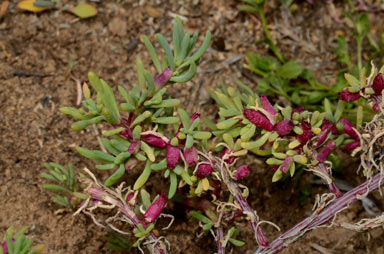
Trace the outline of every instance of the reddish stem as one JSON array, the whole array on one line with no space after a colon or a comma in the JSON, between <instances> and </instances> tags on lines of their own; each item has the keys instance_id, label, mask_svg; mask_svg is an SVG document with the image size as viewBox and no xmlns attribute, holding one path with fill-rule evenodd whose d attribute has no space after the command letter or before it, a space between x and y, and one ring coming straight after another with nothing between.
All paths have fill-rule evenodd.
<instances>
[{"instance_id":1,"label":"reddish stem","mask_svg":"<svg viewBox=\"0 0 384 254\"><path fill-rule=\"evenodd\" d=\"M334 182L331 175L329 173L324 163L319 163L319 167L322 172L332 179L332 183L327 185L329 189L337 198L342 196L342 195L340 191Z\"/></svg>"},{"instance_id":2,"label":"reddish stem","mask_svg":"<svg viewBox=\"0 0 384 254\"><path fill-rule=\"evenodd\" d=\"M262 247L268 247L269 243L260 226L259 226L259 221L256 213L250 206L246 200L242 195L242 192L237 183L232 180L225 169L220 167L221 166L216 166L216 170L220 173L225 184L239 206L240 206L243 213L247 218L254 233L258 244Z\"/></svg>"},{"instance_id":3,"label":"reddish stem","mask_svg":"<svg viewBox=\"0 0 384 254\"><path fill-rule=\"evenodd\" d=\"M218 254L225 254L225 247L222 242L224 241L224 236L222 227L218 227L216 230L216 239Z\"/></svg>"},{"instance_id":4,"label":"reddish stem","mask_svg":"<svg viewBox=\"0 0 384 254\"><path fill-rule=\"evenodd\" d=\"M368 192L369 193L376 189L380 186L384 184L384 182L381 182L383 176L379 173L373 177L362 184L346 193L340 197L337 198L333 201L326 207L321 210L318 214L314 214L308 217L277 238L266 248L259 248L254 254L272 254L278 252L307 232L326 223L335 217L336 214L344 208L348 206L352 203L358 200L358 195L362 195Z\"/></svg>"}]
</instances>

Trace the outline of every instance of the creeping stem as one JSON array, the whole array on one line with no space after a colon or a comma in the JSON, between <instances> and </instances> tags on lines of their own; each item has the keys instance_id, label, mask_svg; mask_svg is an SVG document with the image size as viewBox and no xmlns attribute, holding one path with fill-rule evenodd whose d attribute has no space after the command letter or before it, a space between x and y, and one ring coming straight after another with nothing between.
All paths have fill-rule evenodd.
<instances>
[{"instance_id":1,"label":"creeping stem","mask_svg":"<svg viewBox=\"0 0 384 254\"><path fill-rule=\"evenodd\" d=\"M307 232L316 228L323 225L334 218L338 212L348 206L352 203L358 200L363 195L365 195L375 190L380 186L384 184L382 180L383 175L379 173L374 176L362 184L346 193L340 197L337 198L328 205L305 219L281 235L272 242L265 248L259 247L255 252L255 254L270 254L277 253L288 245L296 240Z\"/></svg>"},{"instance_id":2,"label":"creeping stem","mask_svg":"<svg viewBox=\"0 0 384 254\"><path fill-rule=\"evenodd\" d=\"M216 239L218 254L225 254L225 246L223 244L224 240L224 236L222 226L221 228L220 226L216 228Z\"/></svg>"}]
</instances>

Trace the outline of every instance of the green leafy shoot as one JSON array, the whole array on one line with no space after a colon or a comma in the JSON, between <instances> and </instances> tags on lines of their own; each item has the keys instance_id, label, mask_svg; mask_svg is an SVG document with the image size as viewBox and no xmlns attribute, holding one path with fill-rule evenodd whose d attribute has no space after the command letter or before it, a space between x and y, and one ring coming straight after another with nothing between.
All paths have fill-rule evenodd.
<instances>
[{"instance_id":1,"label":"green leafy shoot","mask_svg":"<svg viewBox=\"0 0 384 254\"><path fill-rule=\"evenodd\" d=\"M78 186L74 167L70 162L68 165L68 169L56 163L50 162L52 163L45 163L44 166L50 171L47 173L43 172L41 176L55 183L53 184L47 184L43 185L44 188L49 190L53 192L53 201L58 204L65 207L69 208L74 207L82 200L87 198L87 195L77 192ZM68 199L70 198L73 199L73 200Z\"/></svg>"},{"instance_id":2,"label":"green leafy shoot","mask_svg":"<svg viewBox=\"0 0 384 254\"><path fill-rule=\"evenodd\" d=\"M6 246L7 250L5 253L12 254L39 254L43 252L45 248L45 246L40 244L36 246L32 247L32 240L28 239L25 235L25 231L26 232L28 228L24 227L17 232L15 234L14 229L14 227L12 226L8 228L5 234L2 246L0 244L0 253L2 254L5 252L4 251L3 247Z\"/></svg>"}]
</instances>

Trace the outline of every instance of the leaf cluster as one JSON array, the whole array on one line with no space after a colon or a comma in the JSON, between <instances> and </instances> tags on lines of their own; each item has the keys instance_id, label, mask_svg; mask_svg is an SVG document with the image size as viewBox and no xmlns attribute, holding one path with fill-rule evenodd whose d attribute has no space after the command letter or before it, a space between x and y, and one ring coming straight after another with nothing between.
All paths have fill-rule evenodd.
<instances>
[{"instance_id":1,"label":"leaf cluster","mask_svg":"<svg viewBox=\"0 0 384 254\"><path fill-rule=\"evenodd\" d=\"M70 162L68 165L68 169L56 163L50 162L52 163L45 163L44 165L49 171L49 173L42 172L42 177L56 183L54 184L46 184L42 187L49 190L54 193L53 200L56 203L62 206L69 208L74 207L82 200L87 198L87 195L84 194L77 191L78 187L74 166Z\"/></svg>"},{"instance_id":2,"label":"leaf cluster","mask_svg":"<svg viewBox=\"0 0 384 254\"><path fill-rule=\"evenodd\" d=\"M25 231L29 228L25 227L16 232L14 232L14 227L12 226L8 228L5 234L4 239L2 246L0 246L0 254L8 253L9 254L37 254L41 253L44 249L44 245L39 245L32 248L32 240L28 239L25 235ZM5 251L4 247L6 247L8 251Z\"/></svg>"}]
</instances>

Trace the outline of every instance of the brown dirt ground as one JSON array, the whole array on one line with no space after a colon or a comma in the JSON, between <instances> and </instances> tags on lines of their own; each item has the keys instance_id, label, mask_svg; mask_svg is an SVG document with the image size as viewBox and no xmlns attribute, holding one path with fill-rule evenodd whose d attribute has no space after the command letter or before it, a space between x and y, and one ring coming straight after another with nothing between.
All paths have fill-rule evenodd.
<instances>
[{"instance_id":1,"label":"brown dirt ground","mask_svg":"<svg viewBox=\"0 0 384 254\"><path fill-rule=\"evenodd\" d=\"M159 32L170 38L173 14L182 15L187 29L203 33L208 29L213 32L213 43L204 58L196 78L185 86L174 89L169 93L184 100L189 112L196 111L205 112L213 118L216 110L207 97L207 89L216 86L222 81L232 85L239 79L255 87L257 78L243 68L244 61L242 54L247 50L266 54L266 47L253 42L263 37L260 22L243 13L239 13L236 1L205 0L171 1L149 0L121 0L117 1L94 1L99 11L96 17L86 20L80 20L63 11L49 11L39 14L25 13L16 8L16 1L12 1L6 14L0 24L0 141L0 195L1 199L0 220L0 233L12 224L18 228L25 225L29 227L28 235L37 243L44 243L47 247L45 253L65 254L78 253L111 253L106 248L103 239L105 232L94 225L88 217L82 215L75 217L52 202L49 193L41 187L45 181L40 177L43 162L54 161L63 164L73 162L78 169L91 164L74 152L74 145L91 144L96 145L92 132L74 133L69 128L71 120L58 112L58 106L75 105L76 97L76 86L73 80L65 78L70 59L79 62L72 70L73 76L84 81L88 71L93 70L114 86L121 84L129 86L136 80L134 69L135 58L139 55L149 64L148 58L139 39L141 34L152 37ZM315 70L316 76L324 82L332 84L334 76L339 67L331 50L335 47L337 34L351 35L349 25L343 21L337 24L335 17L343 11L344 2L331 5L315 1L314 5L299 3L297 10L291 13L272 2L267 12L272 34L287 57L295 57L307 67ZM248 183L252 187L251 204L262 218L278 224L285 231L311 212L312 203L300 208L291 186L271 185L271 174L260 164L252 161L254 170ZM360 234L337 228L323 228L310 233L283 251L284 254L303 253L384 253L383 243L383 230L379 228L368 233ZM178 219L170 231L162 232L172 244L171 253L213 253L216 248L210 237L194 238L197 226ZM234 250L233 253L254 253L255 244L245 222L237 222L243 230L240 236L248 242L245 246ZM355 204L348 211L341 214L339 220L356 221L366 215L360 204ZM361 181L353 172L353 165L347 178L354 183ZM276 237L277 233L272 227L264 226L269 237ZM315 251L316 246L322 246L327 251ZM375 20L382 20L383 16L380 12ZM316 186L314 193L325 190ZM375 200L383 199L376 195Z\"/></svg>"}]
</instances>

